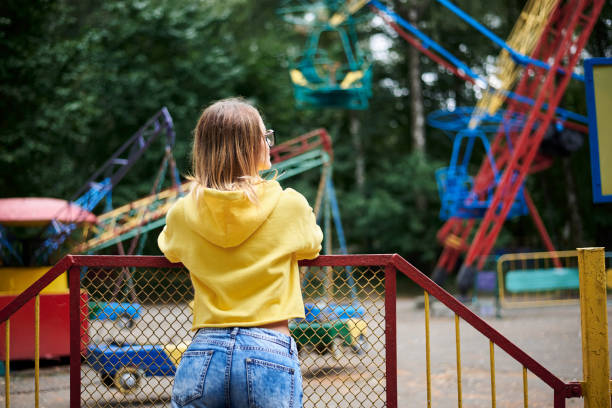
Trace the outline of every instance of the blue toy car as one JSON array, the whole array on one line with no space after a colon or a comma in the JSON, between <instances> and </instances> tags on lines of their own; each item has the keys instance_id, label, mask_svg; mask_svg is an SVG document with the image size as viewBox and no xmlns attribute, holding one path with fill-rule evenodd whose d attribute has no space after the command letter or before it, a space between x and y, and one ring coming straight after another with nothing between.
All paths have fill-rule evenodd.
<instances>
[{"instance_id":1,"label":"blue toy car","mask_svg":"<svg viewBox=\"0 0 612 408\"><path fill-rule=\"evenodd\" d=\"M99 373L103 384L108 387L116 387L121 393L128 394L134 392L139 388L142 377L159 376L173 376L183 353L187 349L187 344L171 345L146 345L124 344L104 344L102 345L89 345L86 361L93 369Z\"/></svg>"}]
</instances>

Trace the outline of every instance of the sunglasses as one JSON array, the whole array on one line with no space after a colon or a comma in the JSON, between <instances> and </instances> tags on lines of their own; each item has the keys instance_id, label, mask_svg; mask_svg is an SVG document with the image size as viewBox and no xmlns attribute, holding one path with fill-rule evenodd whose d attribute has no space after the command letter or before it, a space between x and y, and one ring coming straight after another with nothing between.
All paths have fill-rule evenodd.
<instances>
[{"instance_id":1,"label":"sunglasses","mask_svg":"<svg viewBox=\"0 0 612 408\"><path fill-rule=\"evenodd\" d=\"M275 146L274 145L275 141L274 130L270 129L265 131L264 136L269 147Z\"/></svg>"}]
</instances>

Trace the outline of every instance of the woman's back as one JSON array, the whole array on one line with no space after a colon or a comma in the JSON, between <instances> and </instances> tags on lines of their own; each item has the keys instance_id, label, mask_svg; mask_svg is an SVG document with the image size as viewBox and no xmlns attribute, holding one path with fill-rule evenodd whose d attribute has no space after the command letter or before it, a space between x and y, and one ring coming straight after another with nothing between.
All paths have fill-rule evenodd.
<instances>
[{"instance_id":1,"label":"woman's back","mask_svg":"<svg viewBox=\"0 0 612 408\"><path fill-rule=\"evenodd\" d=\"M204 327L232 327L259 326L278 321L304 317L304 306L302 301L297 260L317 257L322 237L320 228L316 225L312 211L303 196L291 189L282 190L277 181L267 181L254 186L259 202L254 205L241 191L221 191L210 189L195 190L179 201L168 214L166 228L158 239L159 246L171 262L181 261L189 270L195 291L193 329Z\"/></svg>"}]
</instances>

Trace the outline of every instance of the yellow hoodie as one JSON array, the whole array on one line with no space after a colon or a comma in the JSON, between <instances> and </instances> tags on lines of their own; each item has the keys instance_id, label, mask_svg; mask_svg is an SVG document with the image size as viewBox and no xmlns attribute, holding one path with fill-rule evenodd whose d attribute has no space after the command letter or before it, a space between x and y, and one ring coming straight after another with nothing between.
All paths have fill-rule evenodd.
<instances>
[{"instance_id":1,"label":"yellow hoodie","mask_svg":"<svg viewBox=\"0 0 612 408\"><path fill-rule=\"evenodd\" d=\"M301 194L290 188L283 190L277 181L267 181L254 186L259 201L258 205L253 204L242 191L222 191L200 187L198 195L193 191L176 202L167 214L166 225L158 238L158 246L171 262L182 262L190 272L194 290L193 330L203 327L257 326L287 319L304 317L304 307L301 293L297 261L301 259L311 259L318 256L323 236L310 206Z\"/></svg>"}]
</instances>

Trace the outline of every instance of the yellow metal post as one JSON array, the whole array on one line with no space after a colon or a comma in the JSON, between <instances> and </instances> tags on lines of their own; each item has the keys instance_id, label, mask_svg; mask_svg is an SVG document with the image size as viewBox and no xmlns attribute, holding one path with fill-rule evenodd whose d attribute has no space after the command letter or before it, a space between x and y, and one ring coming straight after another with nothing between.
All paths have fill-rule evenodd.
<instances>
[{"instance_id":1,"label":"yellow metal post","mask_svg":"<svg viewBox=\"0 0 612 408\"><path fill-rule=\"evenodd\" d=\"M425 290L424 295L425 317L426 345L426 364L427 398L427 407L431 408L431 379L430 356L430 332L429 321L430 313L429 294Z\"/></svg>"},{"instance_id":2,"label":"yellow metal post","mask_svg":"<svg viewBox=\"0 0 612 408\"><path fill-rule=\"evenodd\" d=\"M608 339L605 258L604 249L600 248L586 248L578 249L578 259L580 286L580 295L584 384L583 391L585 402L585 408L610 408L609 380L610 376Z\"/></svg>"},{"instance_id":3,"label":"yellow metal post","mask_svg":"<svg viewBox=\"0 0 612 408\"><path fill-rule=\"evenodd\" d=\"M524 408L528 408L528 387L527 372L527 368L523 366L523 394Z\"/></svg>"},{"instance_id":4,"label":"yellow metal post","mask_svg":"<svg viewBox=\"0 0 612 408\"><path fill-rule=\"evenodd\" d=\"M496 400L495 379L495 368L494 349L494 345L493 341L490 341L490 365L491 387L491 404L492 408L496 408Z\"/></svg>"},{"instance_id":5,"label":"yellow metal post","mask_svg":"<svg viewBox=\"0 0 612 408\"><path fill-rule=\"evenodd\" d=\"M458 400L458 408L462 408L462 385L461 370L461 366L460 335L460 321L459 316L455 313L455 319L456 349L457 371L457 378Z\"/></svg>"}]
</instances>

